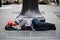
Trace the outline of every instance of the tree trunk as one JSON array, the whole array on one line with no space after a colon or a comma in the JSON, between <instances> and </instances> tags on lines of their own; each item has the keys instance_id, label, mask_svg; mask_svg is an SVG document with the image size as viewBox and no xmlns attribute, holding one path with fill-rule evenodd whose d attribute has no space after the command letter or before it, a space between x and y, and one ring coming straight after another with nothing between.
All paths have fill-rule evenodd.
<instances>
[{"instance_id":1,"label":"tree trunk","mask_svg":"<svg viewBox=\"0 0 60 40\"><path fill-rule=\"evenodd\" d=\"M19 18L25 17L30 18L35 18L39 19L43 21L45 21L45 19L41 14L39 11L38 6L38 0L23 0L23 5L21 13L16 17Z\"/></svg>"},{"instance_id":2,"label":"tree trunk","mask_svg":"<svg viewBox=\"0 0 60 40\"><path fill-rule=\"evenodd\" d=\"M37 13L41 14L40 13L38 9L38 0L23 0L23 5L21 13L20 12L19 17L21 15L25 15L25 14L28 10L33 11L35 11L37 15ZM28 14L29 14L29 13L28 12Z\"/></svg>"}]
</instances>

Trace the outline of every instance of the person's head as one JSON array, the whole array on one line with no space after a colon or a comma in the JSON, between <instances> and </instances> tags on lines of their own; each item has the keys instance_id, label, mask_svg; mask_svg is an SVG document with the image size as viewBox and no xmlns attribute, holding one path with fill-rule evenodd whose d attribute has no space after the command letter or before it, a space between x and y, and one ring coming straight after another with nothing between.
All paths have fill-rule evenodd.
<instances>
[{"instance_id":1,"label":"person's head","mask_svg":"<svg viewBox=\"0 0 60 40\"><path fill-rule=\"evenodd\" d=\"M8 21L7 25L10 26L14 26L19 25L14 21Z\"/></svg>"},{"instance_id":2,"label":"person's head","mask_svg":"<svg viewBox=\"0 0 60 40\"><path fill-rule=\"evenodd\" d=\"M19 25L14 21L12 21L12 26L14 26Z\"/></svg>"}]
</instances>

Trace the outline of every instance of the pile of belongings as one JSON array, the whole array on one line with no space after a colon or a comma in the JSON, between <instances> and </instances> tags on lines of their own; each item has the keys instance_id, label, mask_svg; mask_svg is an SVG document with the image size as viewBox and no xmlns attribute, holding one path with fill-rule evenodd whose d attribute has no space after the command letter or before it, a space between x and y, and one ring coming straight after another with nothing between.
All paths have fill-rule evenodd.
<instances>
[{"instance_id":1,"label":"pile of belongings","mask_svg":"<svg viewBox=\"0 0 60 40\"><path fill-rule=\"evenodd\" d=\"M35 30L39 31L44 30L56 30L55 24L42 22L36 18L16 18L15 21L8 21L7 25L5 26L5 30Z\"/></svg>"}]
</instances>

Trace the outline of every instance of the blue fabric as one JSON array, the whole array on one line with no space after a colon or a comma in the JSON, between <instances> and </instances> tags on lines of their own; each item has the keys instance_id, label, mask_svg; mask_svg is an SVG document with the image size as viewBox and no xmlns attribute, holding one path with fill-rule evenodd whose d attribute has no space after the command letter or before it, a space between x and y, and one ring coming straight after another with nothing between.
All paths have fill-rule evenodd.
<instances>
[{"instance_id":1,"label":"blue fabric","mask_svg":"<svg viewBox=\"0 0 60 40\"><path fill-rule=\"evenodd\" d=\"M56 30L55 24L47 23L43 22L45 23L41 22L39 22L41 21L37 19L33 19L32 22L33 25L33 29L40 31L41 30Z\"/></svg>"},{"instance_id":2,"label":"blue fabric","mask_svg":"<svg viewBox=\"0 0 60 40\"><path fill-rule=\"evenodd\" d=\"M33 19L32 22L33 24L39 26L39 27L43 27L47 24L46 23L40 22L41 21L37 19Z\"/></svg>"}]
</instances>

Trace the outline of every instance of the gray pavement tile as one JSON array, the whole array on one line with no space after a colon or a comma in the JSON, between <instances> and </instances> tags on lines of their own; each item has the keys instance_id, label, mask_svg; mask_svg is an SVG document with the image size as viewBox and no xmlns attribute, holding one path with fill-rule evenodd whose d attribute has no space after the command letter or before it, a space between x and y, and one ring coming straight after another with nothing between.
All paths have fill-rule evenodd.
<instances>
[{"instance_id":1,"label":"gray pavement tile","mask_svg":"<svg viewBox=\"0 0 60 40\"><path fill-rule=\"evenodd\" d=\"M4 30L5 26L8 20L14 20L18 14L15 14L15 13L19 13L19 10L21 11L20 9L21 9L21 6L19 5L18 7L17 5L14 6L14 5L9 5L9 6L12 6L12 8L11 9L4 9L4 10L2 10L0 9L0 20L2 20L0 21L0 40L37 40L37 39L40 40L41 39L41 40L60 40L58 38L60 38L59 32L60 33L60 27L59 27L60 26L59 23L57 23L57 21L56 21L57 30L56 31L6 31ZM49 10L50 9L50 6L48 6L46 5L46 6L41 6L41 5L39 7L42 7L38 9L41 10L42 12L40 13L45 14L45 12L51 13L49 12L50 11L54 13L53 11L51 11L51 10L53 10L52 7L51 10ZM53 15L52 17L50 16L52 19L54 19ZM54 9L54 11L57 11ZM47 16L51 14L46 15ZM50 21L53 21L53 20L50 20ZM24 38L21 38L21 37L24 37ZM58 12L57 14L59 14ZM47 19L48 17L46 17ZM51 19L49 18L49 19ZM36 37L34 38L34 37ZM47 38L49 38L47 39ZM19 9L20 8L20 9ZM19 9L19 10L18 9ZM58 11L58 10L57 10ZM55 22L55 21L54 21ZM50 39L51 38L51 39Z\"/></svg>"}]
</instances>

